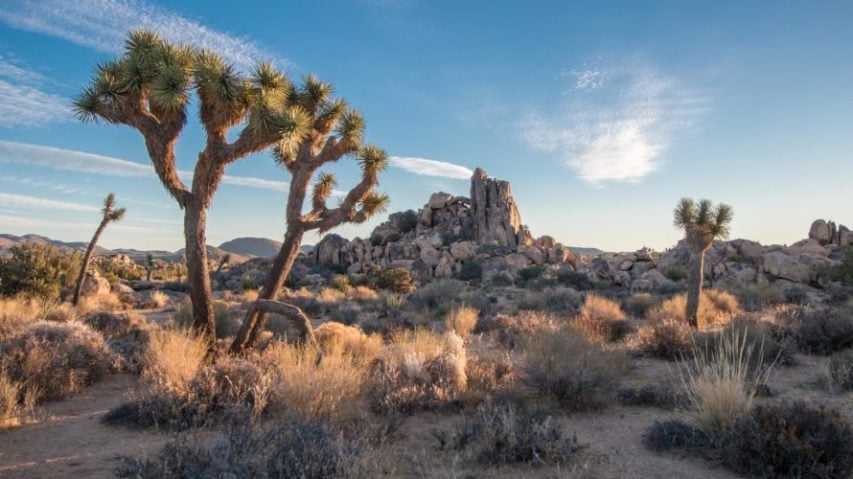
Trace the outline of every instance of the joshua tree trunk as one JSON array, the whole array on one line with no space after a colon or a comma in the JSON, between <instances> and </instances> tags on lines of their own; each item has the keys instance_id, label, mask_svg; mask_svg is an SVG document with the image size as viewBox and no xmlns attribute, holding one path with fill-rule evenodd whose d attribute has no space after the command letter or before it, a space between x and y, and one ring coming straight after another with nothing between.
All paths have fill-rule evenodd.
<instances>
[{"instance_id":1,"label":"joshua tree trunk","mask_svg":"<svg viewBox=\"0 0 853 479\"><path fill-rule=\"evenodd\" d=\"M701 293L704 277L704 260L705 250L691 252L686 308L686 320L692 329L698 329L698 311Z\"/></svg>"},{"instance_id":2,"label":"joshua tree trunk","mask_svg":"<svg viewBox=\"0 0 853 479\"><path fill-rule=\"evenodd\" d=\"M184 225L185 241L185 253L189 294L192 306L193 318L193 329L198 333L213 338L215 333L215 320L212 303L211 285L207 260L206 237L205 233L207 208L195 195L187 203L185 207Z\"/></svg>"},{"instance_id":3,"label":"joshua tree trunk","mask_svg":"<svg viewBox=\"0 0 853 479\"><path fill-rule=\"evenodd\" d=\"M303 235L303 230L291 225L286 233L283 245L276 257L258 299L262 301L275 301L296 260ZM237 353L248 347L252 347L265 320L267 311L261 308L250 308L244 321L231 346L231 353ZM304 330L299 341L306 342L313 340L313 332L310 325L307 321L301 321L308 325L300 328Z\"/></svg>"},{"instance_id":4,"label":"joshua tree trunk","mask_svg":"<svg viewBox=\"0 0 853 479\"><path fill-rule=\"evenodd\" d=\"M72 302L74 306L78 305L86 273L95 247L98 241L100 236L106 227L110 220L105 217L101 222L95 232L88 246L82 261L81 267L75 286Z\"/></svg>"}]
</instances>

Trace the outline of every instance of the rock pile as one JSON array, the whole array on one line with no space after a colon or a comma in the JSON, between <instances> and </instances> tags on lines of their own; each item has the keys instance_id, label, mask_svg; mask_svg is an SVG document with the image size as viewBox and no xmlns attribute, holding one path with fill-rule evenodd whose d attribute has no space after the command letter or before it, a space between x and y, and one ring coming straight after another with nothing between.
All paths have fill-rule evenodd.
<instances>
[{"instance_id":1,"label":"rock pile","mask_svg":"<svg viewBox=\"0 0 853 479\"><path fill-rule=\"evenodd\" d=\"M575 258L568 248L546 235L535 240L522 220L508 182L491 178L479 167L471 178L471 198L453 196L443 192L433 194L421 210L393 213L387 221L376 227L369 238L349 241L335 234L328 235L316 245L309 258L316 265L336 267L353 274L365 273L373 269L402 268L410 271L419 280L428 281L434 278L448 278L460 273L467 264L474 263L482 270L483 280L490 281L500 277L512 280L522 268L534 265L569 263L576 266Z\"/></svg>"}]
</instances>

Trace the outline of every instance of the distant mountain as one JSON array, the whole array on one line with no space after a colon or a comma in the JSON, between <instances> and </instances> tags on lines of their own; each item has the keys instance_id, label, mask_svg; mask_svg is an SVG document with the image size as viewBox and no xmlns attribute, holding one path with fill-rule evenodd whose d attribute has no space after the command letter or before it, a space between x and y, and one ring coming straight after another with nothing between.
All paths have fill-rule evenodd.
<instances>
[{"instance_id":1,"label":"distant mountain","mask_svg":"<svg viewBox=\"0 0 853 479\"><path fill-rule=\"evenodd\" d=\"M73 250L84 250L88 247L88 242L65 242L48 238L40 235L32 234L28 234L23 236L19 236L8 234L0 234L0 254L4 253L5 251L14 246L26 242L30 242L40 244L48 244L62 249ZM111 250L96 245L95 251L95 255L113 254Z\"/></svg>"},{"instance_id":2,"label":"distant mountain","mask_svg":"<svg viewBox=\"0 0 853 479\"><path fill-rule=\"evenodd\" d=\"M248 256L226 251L208 244L207 249L208 260L214 262L218 262L227 255L230 255L228 264L237 264L245 262L252 258ZM179 261L183 258L184 252L183 248L169 255L161 257L162 259L170 261Z\"/></svg>"},{"instance_id":3,"label":"distant mountain","mask_svg":"<svg viewBox=\"0 0 853 479\"><path fill-rule=\"evenodd\" d=\"M252 237L242 237L230 240L223 243L219 246L219 249L227 252L245 256L268 258L276 256L281 248L282 243L278 241L266 238Z\"/></svg>"}]
</instances>

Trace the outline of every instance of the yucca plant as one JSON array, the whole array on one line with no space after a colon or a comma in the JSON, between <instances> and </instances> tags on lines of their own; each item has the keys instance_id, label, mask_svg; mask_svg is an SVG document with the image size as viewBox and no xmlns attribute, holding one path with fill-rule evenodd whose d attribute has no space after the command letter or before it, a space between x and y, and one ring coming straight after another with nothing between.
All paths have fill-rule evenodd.
<instances>
[{"instance_id":1,"label":"yucca plant","mask_svg":"<svg viewBox=\"0 0 853 479\"><path fill-rule=\"evenodd\" d=\"M299 322L306 339L311 338L310 326L301 310L290 305L284 309L272 303L278 295L298 256L300 244L305 233L314 230L324 233L344 223L360 223L385 210L389 202L387 195L375 192L380 174L387 166L387 154L375 145L365 145L363 139L365 124L363 117L341 99L333 98L333 87L312 75L308 75L290 97L291 106L301 112L306 134L298 137L293 136L280 141L274 149L274 159L291 174L291 179L286 208L286 232L282 246L274 261L258 300L247 312L243 325L233 341L231 350L236 353L253 344L263 324L268 307L274 307L281 311L292 311L291 317ZM361 180L344 195L338 206L330 208L328 202L335 192L337 181L332 173L318 173L319 168L347 156L354 157L361 167ZM311 181L316 177L311 189L310 210L306 212L304 206Z\"/></svg>"},{"instance_id":2,"label":"yucca plant","mask_svg":"<svg viewBox=\"0 0 853 479\"><path fill-rule=\"evenodd\" d=\"M115 201L115 194L109 193L104 199L102 211L102 218L90 242L84 255L73 293L72 304L76 306L79 302L80 297L85 278L91 259L95 247L101 235L109 223L120 221L124 216L126 212L126 208L116 208Z\"/></svg>"},{"instance_id":3,"label":"yucca plant","mask_svg":"<svg viewBox=\"0 0 853 479\"><path fill-rule=\"evenodd\" d=\"M728 237L733 216L733 211L731 207L725 204L720 204L715 207L710 200L704 199L697 204L694 200L687 198L682 198L674 211L674 225L685 231L685 240L691 255L688 279L688 287L685 317L689 325L693 328L698 328L697 314L704 277L704 260L705 254L711 247L716 239L723 239Z\"/></svg>"},{"instance_id":4,"label":"yucca plant","mask_svg":"<svg viewBox=\"0 0 853 479\"><path fill-rule=\"evenodd\" d=\"M291 148L309 134L311 117L304 107L292 101L299 93L294 91L288 79L270 64L260 64L251 74L243 75L214 52L189 46L169 43L152 31L134 30L128 34L123 53L120 57L97 66L91 83L74 102L77 116L85 121L102 121L134 128L141 133L155 171L165 188L183 210L189 292L193 307L193 325L195 330L212 338L215 327L206 243L206 216L213 196L223 177L226 167L240 159L278 144ZM176 163L176 144L189 116L188 108L193 94L197 96L198 116L207 136L193 168L192 183L188 186L181 179ZM237 125L243 126L238 134L228 134Z\"/></svg>"}]
</instances>

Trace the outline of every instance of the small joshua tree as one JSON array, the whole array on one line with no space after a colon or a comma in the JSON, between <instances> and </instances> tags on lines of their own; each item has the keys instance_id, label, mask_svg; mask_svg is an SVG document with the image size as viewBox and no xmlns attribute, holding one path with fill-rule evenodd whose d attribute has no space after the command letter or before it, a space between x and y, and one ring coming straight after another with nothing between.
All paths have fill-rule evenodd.
<instances>
[{"instance_id":1,"label":"small joshua tree","mask_svg":"<svg viewBox=\"0 0 853 479\"><path fill-rule=\"evenodd\" d=\"M155 265L153 255L149 253L146 255L145 262L144 266L146 271L146 281L150 282Z\"/></svg>"},{"instance_id":2,"label":"small joshua tree","mask_svg":"<svg viewBox=\"0 0 853 479\"><path fill-rule=\"evenodd\" d=\"M227 166L242 158L270 147L291 137L302 138L309 120L303 109L292 106L293 89L284 75L269 64L262 63L249 75L241 74L214 52L168 43L151 31L135 30L128 35L122 56L97 66L91 84L75 102L76 113L85 121L100 121L132 127L141 133L155 171L166 190L184 211L184 233L186 245L187 275L195 331L213 338L215 327L206 243L206 222L207 212ZM197 96L198 116L207 136L194 165L191 185L184 184L176 164L176 144L189 116L188 107L193 93ZM230 135L231 130L238 125L242 127L238 133Z\"/></svg>"},{"instance_id":3,"label":"small joshua tree","mask_svg":"<svg viewBox=\"0 0 853 479\"><path fill-rule=\"evenodd\" d=\"M79 302L80 297L85 278L94 250L101 235L109 223L118 221L122 219L126 212L126 208L115 208L115 194L109 193L104 200L102 211L102 219L91 240L83 257L81 266L75 286L72 300L72 304L76 306Z\"/></svg>"},{"instance_id":4,"label":"small joshua tree","mask_svg":"<svg viewBox=\"0 0 853 479\"><path fill-rule=\"evenodd\" d=\"M385 209L388 203L387 195L374 192L380 173L386 167L387 157L384 151L373 145L363 145L364 120L359 113L349 108L343 100L332 98L332 86L308 75L294 97L295 105L305 111L310 119L310 130L300 143L282 142L274 150L275 159L292 175L286 209L286 232L283 244L277 255L258 299L248 310L243 324L232 345L232 352L238 352L253 344L268 312L283 314L296 321L301 330L302 340L312 340L313 334L307 318L301 310L295 306L275 301L297 258L300 244L305 233L314 229L324 233L343 223L361 223ZM318 173L311 192L310 209L306 214L304 205L311 180L322 166L349 155L354 156L361 166L361 180L343 198L338 207L330 208L326 205L338 183L332 173Z\"/></svg>"},{"instance_id":5,"label":"small joshua tree","mask_svg":"<svg viewBox=\"0 0 853 479\"><path fill-rule=\"evenodd\" d=\"M698 328L697 316L704 276L704 256L716 240L728 237L730 225L733 217L733 211L731 207L725 204L720 204L715 207L710 200L704 199L697 204L691 199L682 197L674 211L674 224L677 228L684 229L686 244L691 254L688 278L688 287L685 316L688 323L693 329Z\"/></svg>"}]
</instances>

